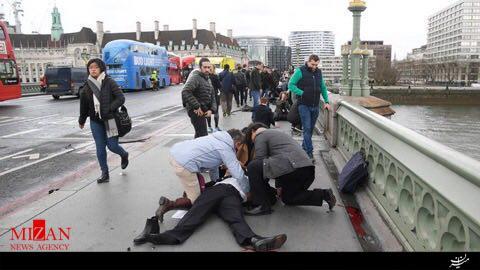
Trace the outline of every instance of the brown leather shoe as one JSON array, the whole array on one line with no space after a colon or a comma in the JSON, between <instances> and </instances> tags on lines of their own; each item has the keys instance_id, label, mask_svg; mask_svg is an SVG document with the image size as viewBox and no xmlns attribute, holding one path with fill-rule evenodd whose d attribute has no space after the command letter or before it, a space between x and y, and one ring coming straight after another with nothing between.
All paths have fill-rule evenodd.
<instances>
[{"instance_id":1,"label":"brown leather shoe","mask_svg":"<svg viewBox=\"0 0 480 270\"><path fill-rule=\"evenodd\" d=\"M167 198L162 196L159 201L159 208L156 210L155 214L158 218L161 223L163 223L163 218L165 213L172 210L179 209L189 209L192 205L191 200L185 197L179 198L174 201L172 201Z\"/></svg>"}]
</instances>

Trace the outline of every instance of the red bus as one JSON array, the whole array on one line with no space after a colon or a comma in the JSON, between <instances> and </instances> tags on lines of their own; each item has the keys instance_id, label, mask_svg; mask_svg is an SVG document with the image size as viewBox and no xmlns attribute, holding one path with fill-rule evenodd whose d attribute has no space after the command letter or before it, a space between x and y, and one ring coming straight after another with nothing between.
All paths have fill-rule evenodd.
<instances>
[{"instance_id":1,"label":"red bus","mask_svg":"<svg viewBox=\"0 0 480 270\"><path fill-rule=\"evenodd\" d=\"M8 33L8 29L6 25L3 21L0 21L0 101L18 98L22 97L21 96L21 88L16 61L12 44Z\"/></svg>"},{"instance_id":2,"label":"red bus","mask_svg":"<svg viewBox=\"0 0 480 270\"><path fill-rule=\"evenodd\" d=\"M171 84L175 84L177 85L181 83L182 81L182 77L181 70L182 72L181 63L181 57L171 53L168 54L169 60L169 66L168 73L170 77L170 80Z\"/></svg>"}]
</instances>

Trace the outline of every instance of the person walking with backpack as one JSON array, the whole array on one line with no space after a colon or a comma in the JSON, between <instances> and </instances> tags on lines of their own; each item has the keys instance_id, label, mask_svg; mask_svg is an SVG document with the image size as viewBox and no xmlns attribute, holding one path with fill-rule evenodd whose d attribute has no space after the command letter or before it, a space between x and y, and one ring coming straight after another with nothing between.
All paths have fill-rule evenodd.
<instances>
[{"instance_id":1,"label":"person walking with backpack","mask_svg":"<svg viewBox=\"0 0 480 270\"><path fill-rule=\"evenodd\" d=\"M235 89L235 80L232 72L230 72L230 67L227 63L224 67L224 69L219 75L220 80L222 84L221 97L221 102L223 114L224 117L229 116L231 115L232 107L232 101Z\"/></svg>"},{"instance_id":2,"label":"person walking with backpack","mask_svg":"<svg viewBox=\"0 0 480 270\"><path fill-rule=\"evenodd\" d=\"M121 168L125 169L129 162L128 158L129 154L118 144L118 128L114 116L114 112L118 110L125 102L125 98L122 91L116 82L110 76L106 75L106 64L100 59L96 58L90 60L87 64L87 69L89 76L86 83L82 87L80 91L80 115L78 120L80 129L83 129L87 118L90 117L90 126L96 147L96 154L102 173L99 179L97 179L97 183L104 183L109 182L109 173L106 148L117 154L121 157Z\"/></svg>"},{"instance_id":3,"label":"person walking with backpack","mask_svg":"<svg viewBox=\"0 0 480 270\"><path fill-rule=\"evenodd\" d=\"M182 91L182 101L186 108L192 124L195 130L195 138L206 136L208 135L206 118L211 117L212 114L216 112L217 108L215 98L215 92L210 80L211 68L212 66L208 58L202 58L199 62L199 69L192 71L187 80Z\"/></svg>"},{"instance_id":4,"label":"person walking with backpack","mask_svg":"<svg viewBox=\"0 0 480 270\"><path fill-rule=\"evenodd\" d=\"M235 83L235 85L240 97L240 106L243 106L247 104L247 92L246 87L247 85L246 76L240 64L238 64L237 67L237 71L234 75Z\"/></svg>"},{"instance_id":5,"label":"person walking with backpack","mask_svg":"<svg viewBox=\"0 0 480 270\"><path fill-rule=\"evenodd\" d=\"M305 65L295 70L295 72L289 82L289 90L299 97L298 100L298 110L301 119L303 130L303 137L304 137L302 146L305 151L314 162L313 151L312 137L313 129L318 119L319 113L320 96L322 96L325 102L324 109L330 110L327 88L323 79L321 70L317 68L321 60L318 56L313 54L309 58Z\"/></svg>"}]
</instances>

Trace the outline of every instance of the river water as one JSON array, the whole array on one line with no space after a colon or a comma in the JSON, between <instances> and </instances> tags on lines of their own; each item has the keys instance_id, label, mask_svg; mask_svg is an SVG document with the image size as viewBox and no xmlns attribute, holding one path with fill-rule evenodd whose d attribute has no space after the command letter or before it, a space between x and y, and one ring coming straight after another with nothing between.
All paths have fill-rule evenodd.
<instances>
[{"instance_id":1,"label":"river water","mask_svg":"<svg viewBox=\"0 0 480 270\"><path fill-rule=\"evenodd\" d=\"M391 106L396 112L392 120L429 138L441 143L477 160L480 161L480 106L431 106L397 105Z\"/></svg>"}]
</instances>

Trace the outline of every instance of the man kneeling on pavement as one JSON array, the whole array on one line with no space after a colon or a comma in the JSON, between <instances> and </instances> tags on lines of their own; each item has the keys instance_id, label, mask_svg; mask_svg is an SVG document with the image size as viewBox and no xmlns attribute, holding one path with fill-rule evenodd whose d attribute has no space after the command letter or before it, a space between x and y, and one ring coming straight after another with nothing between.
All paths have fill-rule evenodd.
<instances>
[{"instance_id":1,"label":"man kneeling on pavement","mask_svg":"<svg viewBox=\"0 0 480 270\"><path fill-rule=\"evenodd\" d=\"M175 144L171 150L171 164L175 169L176 174L181 180L186 192L184 200L193 203L190 209L173 229L160 233L158 218L163 222L163 215L166 211L177 208L176 202L170 201L164 197L160 201L160 208L156 212L156 216L148 220L142 233L134 239L134 243L141 244L148 242L158 245L174 245L182 243L187 240L200 225L204 223L210 214L214 213L228 223L239 245L259 251L267 251L280 248L286 242L286 235L282 234L272 237L263 237L254 233L246 222L243 215L242 202L246 202L250 188L249 183L236 156L236 151L243 148L244 135L238 130L233 129L226 132L218 132L208 136ZM218 172L218 167L224 163L232 176L222 181L216 182L202 191L196 179L196 174L207 169ZM214 172L212 177L213 182L217 179ZM186 203L184 207L189 207Z\"/></svg>"},{"instance_id":2,"label":"man kneeling on pavement","mask_svg":"<svg viewBox=\"0 0 480 270\"><path fill-rule=\"evenodd\" d=\"M277 187L279 187L281 195L279 196L286 205L297 206L322 206L325 200L328 204L331 211L336 203L336 199L331 189L318 189L308 190L315 178L315 167L312 161L306 153L296 141L289 135L281 131L268 129L263 123L253 123L248 128L246 134L247 143L254 143L255 155L255 159L248 164L247 171L249 181L252 195L250 208L244 212L247 215L266 215L272 212L272 205L276 203L276 190L269 185L269 179L275 179Z\"/></svg>"}]
</instances>

